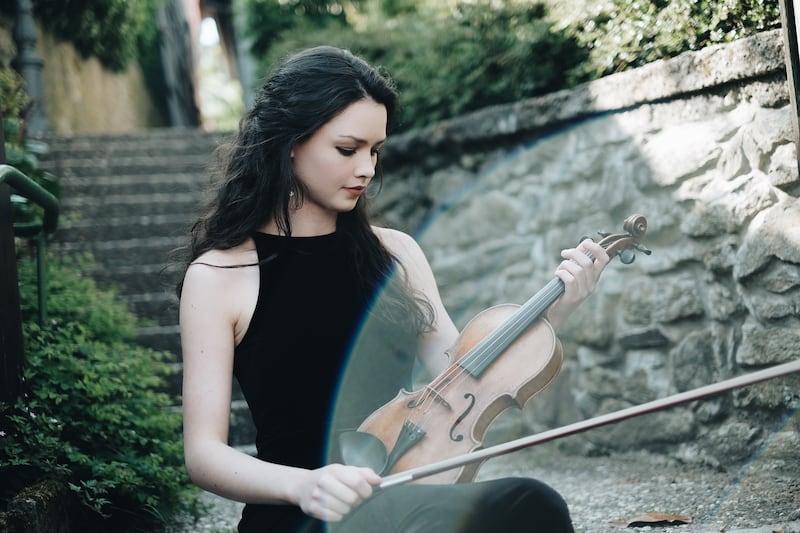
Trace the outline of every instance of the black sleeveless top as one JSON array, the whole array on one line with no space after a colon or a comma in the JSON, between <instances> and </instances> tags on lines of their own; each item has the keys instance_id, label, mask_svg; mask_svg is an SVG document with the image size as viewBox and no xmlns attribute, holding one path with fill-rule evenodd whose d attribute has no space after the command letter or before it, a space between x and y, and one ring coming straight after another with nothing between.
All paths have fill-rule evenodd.
<instances>
[{"instance_id":1,"label":"black sleeveless top","mask_svg":"<svg viewBox=\"0 0 800 533\"><path fill-rule=\"evenodd\" d=\"M249 407L257 430L256 445L258 457L270 462L312 469L339 460L328 444L341 429L353 429L371 412L394 397L400 388L407 387L414 359L412 339L388 326L366 320L374 314L375 296L358 277L347 237L339 233L310 237L288 237L258 233L253 236L260 261L260 285L257 303L247 331L234 353L234 373ZM286 505L246 505L239 532L278 532L313 531L319 524L308 519L297 506ZM334 417L337 427L331 427Z\"/></svg>"}]
</instances>

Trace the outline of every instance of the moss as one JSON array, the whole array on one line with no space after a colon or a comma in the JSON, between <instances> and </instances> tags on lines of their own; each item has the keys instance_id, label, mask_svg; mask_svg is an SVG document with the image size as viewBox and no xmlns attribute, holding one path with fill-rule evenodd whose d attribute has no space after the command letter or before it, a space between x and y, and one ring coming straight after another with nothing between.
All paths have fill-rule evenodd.
<instances>
[{"instance_id":1,"label":"moss","mask_svg":"<svg viewBox=\"0 0 800 533\"><path fill-rule=\"evenodd\" d=\"M51 480L44 480L34 485L25 488L21 490L15 499L30 499L44 503L60 498L64 498L69 494L68 489L64 483L59 481L50 479Z\"/></svg>"},{"instance_id":2,"label":"moss","mask_svg":"<svg viewBox=\"0 0 800 533\"><path fill-rule=\"evenodd\" d=\"M66 485L62 482L50 479L42 481L22 489L8 504L8 512L0 516L0 533L20 533L38 531L46 531L55 533L69 531L69 512L71 501L70 492Z\"/></svg>"}]
</instances>

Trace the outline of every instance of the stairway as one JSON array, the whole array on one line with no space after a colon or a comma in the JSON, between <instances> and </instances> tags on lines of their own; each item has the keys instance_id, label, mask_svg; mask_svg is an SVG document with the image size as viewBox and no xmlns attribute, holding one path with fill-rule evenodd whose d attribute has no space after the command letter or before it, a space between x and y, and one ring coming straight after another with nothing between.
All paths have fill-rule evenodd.
<instances>
[{"instance_id":1,"label":"stairway","mask_svg":"<svg viewBox=\"0 0 800 533\"><path fill-rule=\"evenodd\" d=\"M62 188L59 227L50 245L60 253L71 254L91 252L99 267L91 274L101 286L114 288L122 301L147 324L137 331L138 342L144 346L173 353L180 362L180 346L177 301L174 288L181 271L181 264L170 264L172 251L187 243L188 229L203 204L203 194L209 179L205 169L213 150L226 134L205 132L201 130L165 128L114 135L95 135L55 136L44 139L50 150L41 166L59 178ZM232 410L231 444L248 444L254 442L249 417L238 392ZM177 397L180 393L180 373L176 372L170 391Z\"/></svg>"}]
</instances>

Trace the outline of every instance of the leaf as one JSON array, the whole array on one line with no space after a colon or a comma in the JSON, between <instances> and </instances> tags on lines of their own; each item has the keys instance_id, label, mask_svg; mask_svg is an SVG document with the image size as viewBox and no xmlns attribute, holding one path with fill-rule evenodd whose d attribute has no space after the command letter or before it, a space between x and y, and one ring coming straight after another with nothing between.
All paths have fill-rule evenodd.
<instances>
[{"instance_id":1,"label":"leaf","mask_svg":"<svg viewBox=\"0 0 800 533\"><path fill-rule=\"evenodd\" d=\"M653 512L640 515L627 519L614 520L612 523L621 527L639 527L659 525L673 525L688 524L692 523L692 518L680 515Z\"/></svg>"}]
</instances>

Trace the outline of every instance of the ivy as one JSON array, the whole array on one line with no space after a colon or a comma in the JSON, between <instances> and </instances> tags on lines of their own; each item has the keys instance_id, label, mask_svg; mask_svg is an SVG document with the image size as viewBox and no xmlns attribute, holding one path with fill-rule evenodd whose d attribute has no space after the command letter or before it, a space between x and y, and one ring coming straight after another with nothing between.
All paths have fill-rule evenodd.
<instances>
[{"instance_id":1,"label":"ivy","mask_svg":"<svg viewBox=\"0 0 800 533\"><path fill-rule=\"evenodd\" d=\"M569 23L566 31L590 52L587 61L572 72L576 80L592 79L616 72L638 67L657 60L676 56L684 52L735 40L780 26L780 10L778 0L671 0L595 0L590 3L585 15Z\"/></svg>"},{"instance_id":2,"label":"ivy","mask_svg":"<svg viewBox=\"0 0 800 533\"><path fill-rule=\"evenodd\" d=\"M59 198L61 191L60 185L56 177L40 168L39 157L45 153L48 147L44 143L27 138L25 134L25 112L29 104L29 99L25 92L23 77L10 68L0 68L0 116L3 120L3 133L6 163L14 167L55 196ZM42 217L41 209L22 196L12 194L13 222L31 222Z\"/></svg>"},{"instance_id":3,"label":"ivy","mask_svg":"<svg viewBox=\"0 0 800 533\"><path fill-rule=\"evenodd\" d=\"M163 0L32 0L34 14L45 29L61 39L73 43L77 50L85 57L93 56L98 58L103 65L112 70L117 71L124 70L129 63L157 45L157 26L155 22L155 11ZM0 11L15 17L16 3L12 0L0 0Z\"/></svg>"},{"instance_id":4,"label":"ivy","mask_svg":"<svg viewBox=\"0 0 800 533\"><path fill-rule=\"evenodd\" d=\"M83 505L73 526L80 530L129 531L135 527L152 531L162 528L164 519L196 504L184 467L179 413L173 408L173 399L164 392L171 373L171 355L138 346L133 341L136 318L108 291L99 289L85 273L96 267L89 257L66 259L49 258L48 324L41 328L36 321L35 262L25 257L19 261L20 294L26 354L25 379L27 394L13 405L0 404L0 476L4 481L0 490L0 502L28 484L47 478L63 479Z\"/></svg>"}]
</instances>

